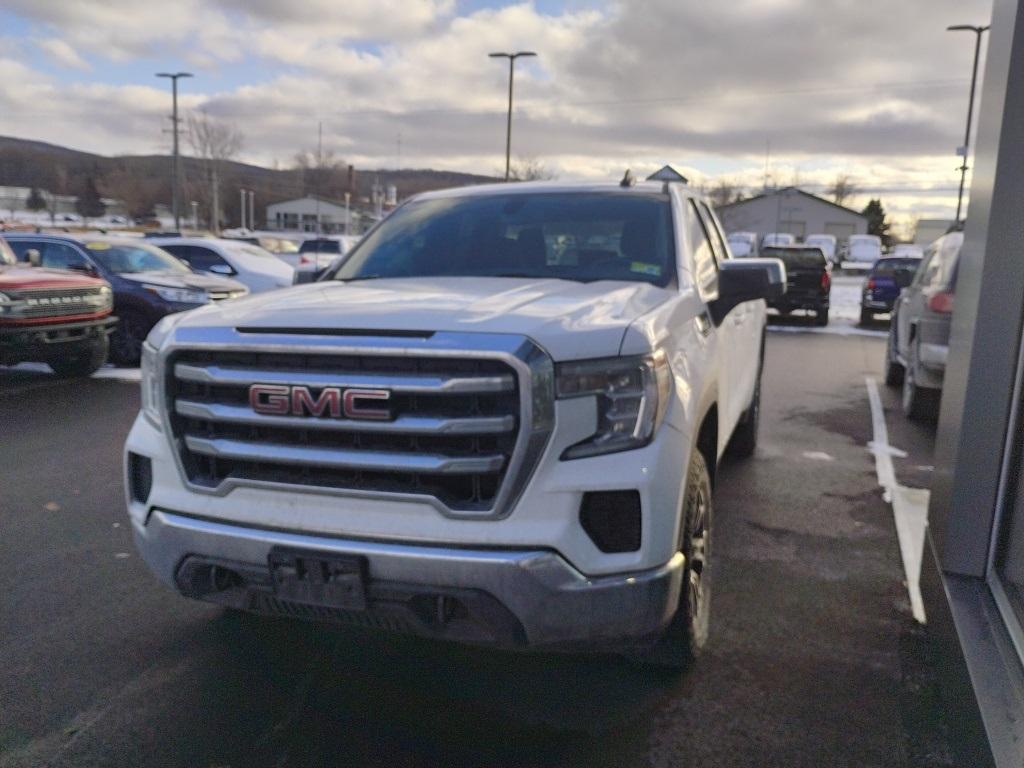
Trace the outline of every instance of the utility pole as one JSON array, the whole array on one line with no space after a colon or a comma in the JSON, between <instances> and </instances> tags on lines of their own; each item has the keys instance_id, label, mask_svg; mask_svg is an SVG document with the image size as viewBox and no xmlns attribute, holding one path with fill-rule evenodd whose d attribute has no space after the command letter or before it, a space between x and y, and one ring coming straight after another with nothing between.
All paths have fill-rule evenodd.
<instances>
[{"instance_id":1,"label":"utility pole","mask_svg":"<svg viewBox=\"0 0 1024 768\"><path fill-rule=\"evenodd\" d=\"M240 228L245 230L246 226L247 193L245 189L240 189Z\"/></svg>"},{"instance_id":2,"label":"utility pole","mask_svg":"<svg viewBox=\"0 0 1024 768\"><path fill-rule=\"evenodd\" d=\"M318 124L318 138L317 163L315 189L315 202L316 233L319 238L321 232L320 209L320 188L322 169L322 120Z\"/></svg>"},{"instance_id":3,"label":"utility pole","mask_svg":"<svg viewBox=\"0 0 1024 768\"><path fill-rule=\"evenodd\" d=\"M534 52L530 51L520 51L515 53L501 52L493 52L488 55L492 58L508 58L509 62L508 110L507 117L505 181L508 183L510 176L511 125L512 126L514 69L515 60L520 57L534 57L538 55Z\"/></svg>"},{"instance_id":4,"label":"utility pole","mask_svg":"<svg viewBox=\"0 0 1024 768\"><path fill-rule=\"evenodd\" d=\"M249 202L249 212L248 221L250 230L256 230L255 219L254 198L255 194L253 190L248 190Z\"/></svg>"},{"instance_id":5,"label":"utility pole","mask_svg":"<svg viewBox=\"0 0 1024 768\"><path fill-rule=\"evenodd\" d=\"M970 137L980 52L981 38L983 33L989 30L991 26L953 25L948 27L946 31L969 31L975 33L976 37L966 127L964 144L957 152L962 155L961 173L955 222L959 223L961 219L962 203L966 172L968 168L968 158Z\"/></svg>"},{"instance_id":6,"label":"utility pole","mask_svg":"<svg viewBox=\"0 0 1024 768\"><path fill-rule=\"evenodd\" d=\"M179 203L180 171L179 138L179 123L177 102L178 84L178 78L190 78L194 76L190 73L186 72L167 73L156 73L157 77L170 79L172 83L173 160L172 169L172 211L176 230L180 229L180 210Z\"/></svg>"},{"instance_id":7,"label":"utility pole","mask_svg":"<svg viewBox=\"0 0 1024 768\"><path fill-rule=\"evenodd\" d=\"M199 226L198 221L198 201L191 201L192 219L192 223L193 229L198 230Z\"/></svg>"}]
</instances>

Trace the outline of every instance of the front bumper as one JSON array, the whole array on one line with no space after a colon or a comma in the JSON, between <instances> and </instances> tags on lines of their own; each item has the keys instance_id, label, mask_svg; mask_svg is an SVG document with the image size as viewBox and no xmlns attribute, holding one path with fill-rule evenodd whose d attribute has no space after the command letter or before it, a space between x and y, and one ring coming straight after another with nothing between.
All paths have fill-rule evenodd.
<instances>
[{"instance_id":1,"label":"front bumper","mask_svg":"<svg viewBox=\"0 0 1024 768\"><path fill-rule=\"evenodd\" d=\"M29 325L0 325L0 358L23 360L44 360L64 354L68 345L81 344L90 344L103 335L111 333L117 324L117 317L109 315L98 319L76 321L67 323Z\"/></svg>"},{"instance_id":2,"label":"front bumper","mask_svg":"<svg viewBox=\"0 0 1024 768\"><path fill-rule=\"evenodd\" d=\"M154 509L145 522L132 518L135 540L142 557L163 582L184 594L241 609L382 627L428 636L509 647L597 648L627 646L653 637L671 620L679 601L684 559L680 552L660 567L645 571L597 577L584 576L556 552L541 550L474 549L345 539L249 528ZM274 597L267 558L274 546L361 557L367 562L367 610L355 611L287 603ZM210 577L212 568L219 569L217 578Z\"/></svg>"}]
</instances>

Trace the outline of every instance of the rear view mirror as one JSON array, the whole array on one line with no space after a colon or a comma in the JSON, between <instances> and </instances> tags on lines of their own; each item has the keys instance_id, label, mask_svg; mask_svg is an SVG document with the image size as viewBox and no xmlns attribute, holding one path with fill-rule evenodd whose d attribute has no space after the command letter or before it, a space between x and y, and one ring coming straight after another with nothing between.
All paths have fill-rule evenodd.
<instances>
[{"instance_id":1,"label":"rear view mirror","mask_svg":"<svg viewBox=\"0 0 1024 768\"><path fill-rule=\"evenodd\" d=\"M41 255L39 249L27 249L26 254L27 262L34 267L39 267L41 264Z\"/></svg>"},{"instance_id":2,"label":"rear view mirror","mask_svg":"<svg viewBox=\"0 0 1024 768\"><path fill-rule=\"evenodd\" d=\"M740 260L729 260L722 263L718 277L718 298L711 302L709 308L716 325L734 308L740 304L748 301L761 300L771 301L779 298L786 293L786 270L782 260L767 258L748 258Z\"/></svg>"}]
</instances>

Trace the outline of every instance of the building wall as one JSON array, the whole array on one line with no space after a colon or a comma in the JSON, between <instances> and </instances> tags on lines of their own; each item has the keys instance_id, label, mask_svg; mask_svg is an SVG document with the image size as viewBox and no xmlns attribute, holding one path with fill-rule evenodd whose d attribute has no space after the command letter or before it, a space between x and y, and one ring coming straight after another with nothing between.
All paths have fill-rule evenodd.
<instances>
[{"instance_id":1,"label":"building wall","mask_svg":"<svg viewBox=\"0 0 1024 768\"><path fill-rule=\"evenodd\" d=\"M757 198L721 207L717 211L727 231L752 231L762 235L772 232L789 232L801 238L811 234L823 233L836 235L837 239L843 240L854 234L866 234L867 222L864 217L792 190L782 190L776 193L770 193Z\"/></svg>"},{"instance_id":2,"label":"building wall","mask_svg":"<svg viewBox=\"0 0 1024 768\"><path fill-rule=\"evenodd\" d=\"M927 246L946 233L952 223L951 221L935 219L920 219L916 225L913 243Z\"/></svg>"},{"instance_id":3,"label":"building wall","mask_svg":"<svg viewBox=\"0 0 1024 768\"><path fill-rule=\"evenodd\" d=\"M318 202L313 198L302 198L268 205L266 211L268 227L288 231L318 232L317 219L319 214L319 231L326 234L343 233L346 227L346 207L323 201ZM353 229L357 223L357 214L351 211Z\"/></svg>"}]
</instances>

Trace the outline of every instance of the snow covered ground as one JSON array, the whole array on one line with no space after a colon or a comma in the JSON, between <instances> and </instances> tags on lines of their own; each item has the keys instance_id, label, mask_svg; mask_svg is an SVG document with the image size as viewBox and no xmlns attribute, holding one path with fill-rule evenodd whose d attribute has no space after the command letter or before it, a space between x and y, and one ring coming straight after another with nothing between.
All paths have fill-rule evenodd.
<instances>
[{"instance_id":1,"label":"snow covered ground","mask_svg":"<svg viewBox=\"0 0 1024 768\"><path fill-rule=\"evenodd\" d=\"M838 335L864 335L884 338L887 334L887 319L884 315L869 328L859 327L861 293L865 277L858 275L834 275L832 282L829 326L817 327L812 324L810 316L795 314L785 318L770 316L769 330L775 332L804 333L820 333Z\"/></svg>"}]
</instances>

